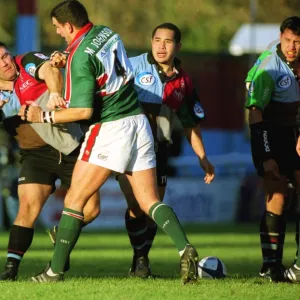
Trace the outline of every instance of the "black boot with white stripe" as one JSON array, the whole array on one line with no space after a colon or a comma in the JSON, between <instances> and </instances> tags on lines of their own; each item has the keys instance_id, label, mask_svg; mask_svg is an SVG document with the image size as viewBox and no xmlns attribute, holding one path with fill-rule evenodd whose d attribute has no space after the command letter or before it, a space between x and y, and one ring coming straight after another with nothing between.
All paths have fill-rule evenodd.
<instances>
[{"instance_id":1,"label":"black boot with white stripe","mask_svg":"<svg viewBox=\"0 0 300 300\"><path fill-rule=\"evenodd\" d=\"M41 283L46 282L54 282L63 281L64 279L64 274L62 273L58 274L54 274L48 275L49 271L50 271L51 265L49 262L43 272L40 273L32 277L31 276L32 281ZM50 273L52 273L51 271Z\"/></svg>"},{"instance_id":2,"label":"black boot with white stripe","mask_svg":"<svg viewBox=\"0 0 300 300\"><path fill-rule=\"evenodd\" d=\"M300 267L299 267L295 264L294 263L291 267L285 270L284 275L285 279L290 282L295 283L300 283Z\"/></svg>"}]
</instances>

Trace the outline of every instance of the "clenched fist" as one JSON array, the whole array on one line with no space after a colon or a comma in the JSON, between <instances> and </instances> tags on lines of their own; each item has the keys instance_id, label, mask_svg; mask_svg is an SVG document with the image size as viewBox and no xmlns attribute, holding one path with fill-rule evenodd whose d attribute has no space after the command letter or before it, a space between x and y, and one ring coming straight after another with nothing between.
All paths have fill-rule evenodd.
<instances>
[{"instance_id":1,"label":"clenched fist","mask_svg":"<svg viewBox=\"0 0 300 300\"><path fill-rule=\"evenodd\" d=\"M53 67L60 68L64 68L66 65L67 59L67 55L64 53L57 51L56 51L52 53L50 57L50 65Z\"/></svg>"}]
</instances>

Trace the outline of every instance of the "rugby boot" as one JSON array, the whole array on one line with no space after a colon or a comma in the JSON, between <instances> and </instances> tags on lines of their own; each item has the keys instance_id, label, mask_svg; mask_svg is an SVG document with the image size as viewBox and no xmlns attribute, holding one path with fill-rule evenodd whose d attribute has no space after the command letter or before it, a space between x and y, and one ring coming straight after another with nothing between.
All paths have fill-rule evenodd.
<instances>
[{"instance_id":1,"label":"rugby boot","mask_svg":"<svg viewBox=\"0 0 300 300\"><path fill-rule=\"evenodd\" d=\"M198 277L198 264L199 258L198 254L196 250L193 246L189 245L187 245L184 250L184 252L180 260L180 274L183 285L184 284L191 282L196 282Z\"/></svg>"},{"instance_id":2,"label":"rugby boot","mask_svg":"<svg viewBox=\"0 0 300 300\"><path fill-rule=\"evenodd\" d=\"M45 269L40 273L32 277L31 276L32 281L40 283L51 282L56 282L63 281L64 279L64 274L62 273L60 273L54 276L51 276L47 275L47 271L50 269L51 265L51 263L48 263Z\"/></svg>"}]
</instances>

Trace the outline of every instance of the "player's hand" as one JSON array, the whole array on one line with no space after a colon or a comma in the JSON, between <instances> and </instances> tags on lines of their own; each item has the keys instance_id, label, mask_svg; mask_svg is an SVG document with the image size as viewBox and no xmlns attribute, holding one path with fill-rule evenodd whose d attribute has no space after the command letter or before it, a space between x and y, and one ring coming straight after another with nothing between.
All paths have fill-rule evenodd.
<instances>
[{"instance_id":1,"label":"player's hand","mask_svg":"<svg viewBox=\"0 0 300 300\"><path fill-rule=\"evenodd\" d=\"M41 114L42 110L40 106L38 105L33 101L26 101L26 104L28 105L22 105L19 111L18 115L20 116L22 120L34 123L41 123Z\"/></svg>"},{"instance_id":2,"label":"player's hand","mask_svg":"<svg viewBox=\"0 0 300 300\"><path fill-rule=\"evenodd\" d=\"M4 100L0 100L0 109L2 109L6 103L8 103L9 100L7 99L2 99Z\"/></svg>"},{"instance_id":3,"label":"player's hand","mask_svg":"<svg viewBox=\"0 0 300 300\"><path fill-rule=\"evenodd\" d=\"M296 151L300 157L300 137L299 135L296 147Z\"/></svg>"},{"instance_id":4,"label":"player's hand","mask_svg":"<svg viewBox=\"0 0 300 300\"><path fill-rule=\"evenodd\" d=\"M51 93L49 97L49 99L47 103L47 107L49 110L53 110L58 107L65 107L66 103L62 96L58 93Z\"/></svg>"},{"instance_id":5,"label":"player's hand","mask_svg":"<svg viewBox=\"0 0 300 300\"><path fill-rule=\"evenodd\" d=\"M207 157L202 158L204 159L199 159L200 163L200 165L204 171L205 173L205 175L204 180L206 184L210 184L213 180L215 176L214 167L207 158Z\"/></svg>"},{"instance_id":6,"label":"player's hand","mask_svg":"<svg viewBox=\"0 0 300 300\"><path fill-rule=\"evenodd\" d=\"M268 179L277 180L275 179L280 179L280 176L279 169L278 165L274 159L270 159L264 162L263 161L263 166L265 174L265 175Z\"/></svg>"},{"instance_id":7,"label":"player's hand","mask_svg":"<svg viewBox=\"0 0 300 300\"><path fill-rule=\"evenodd\" d=\"M61 52L57 51L56 51L52 53L50 57L50 65L53 67L60 68L64 68L66 65L67 59L67 55Z\"/></svg>"}]
</instances>

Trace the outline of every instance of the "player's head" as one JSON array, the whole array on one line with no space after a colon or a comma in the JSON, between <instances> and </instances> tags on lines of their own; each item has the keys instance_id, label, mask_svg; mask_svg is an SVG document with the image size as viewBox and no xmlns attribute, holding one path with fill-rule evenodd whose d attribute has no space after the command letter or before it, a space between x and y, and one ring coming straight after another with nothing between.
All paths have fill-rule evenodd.
<instances>
[{"instance_id":1,"label":"player's head","mask_svg":"<svg viewBox=\"0 0 300 300\"><path fill-rule=\"evenodd\" d=\"M16 65L13 57L7 47L4 43L0 42L0 81L12 81L16 78L18 73Z\"/></svg>"},{"instance_id":2,"label":"player's head","mask_svg":"<svg viewBox=\"0 0 300 300\"><path fill-rule=\"evenodd\" d=\"M152 42L151 40L152 48L152 53L155 60L157 62L160 64L172 64L176 53L180 50L181 46L181 33L178 27L171 23L164 23L159 25L153 30L152 35Z\"/></svg>"},{"instance_id":3,"label":"player's head","mask_svg":"<svg viewBox=\"0 0 300 300\"><path fill-rule=\"evenodd\" d=\"M300 56L300 18L296 16L295 16L287 18L283 21L280 27L280 30L281 34L280 35L281 49L286 58L287 61L292 62L298 60Z\"/></svg>"},{"instance_id":4,"label":"player's head","mask_svg":"<svg viewBox=\"0 0 300 300\"><path fill-rule=\"evenodd\" d=\"M66 40L67 44L70 44L78 31L87 24L89 23L88 13L83 5L79 1L75 0L67 0L60 3L53 8L50 14L51 19L53 24L56 28L56 33L62 37Z\"/></svg>"}]
</instances>

